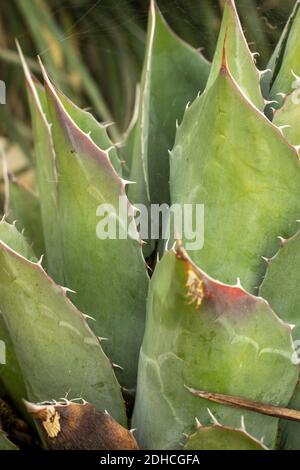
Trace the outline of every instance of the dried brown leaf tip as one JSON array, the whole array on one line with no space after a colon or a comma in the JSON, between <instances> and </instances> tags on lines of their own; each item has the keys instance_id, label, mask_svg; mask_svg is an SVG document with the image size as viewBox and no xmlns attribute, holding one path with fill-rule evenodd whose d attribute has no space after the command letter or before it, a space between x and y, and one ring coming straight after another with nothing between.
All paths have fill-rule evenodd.
<instances>
[{"instance_id":1,"label":"dried brown leaf tip","mask_svg":"<svg viewBox=\"0 0 300 470\"><path fill-rule=\"evenodd\" d=\"M106 412L101 412L96 410L95 406L89 403L77 403L65 401L67 403L51 404L41 404L37 405L30 403L26 403L28 411L32 414L44 436L47 447L54 450L136 450L139 449L132 433L123 427L118 423Z\"/></svg>"}]
</instances>

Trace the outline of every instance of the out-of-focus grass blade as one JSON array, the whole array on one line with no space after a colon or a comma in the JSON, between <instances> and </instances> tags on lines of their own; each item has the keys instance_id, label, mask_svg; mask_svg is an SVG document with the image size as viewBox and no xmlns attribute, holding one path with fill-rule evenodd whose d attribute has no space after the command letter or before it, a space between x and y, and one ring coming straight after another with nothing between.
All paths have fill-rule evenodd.
<instances>
[{"instance_id":1,"label":"out-of-focus grass blade","mask_svg":"<svg viewBox=\"0 0 300 470\"><path fill-rule=\"evenodd\" d=\"M97 86L83 63L78 56L77 51L72 48L68 41L68 36L64 36L60 30L58 25L52 19L46 4L43 0L34 0L25 3L23 0L16 0L17 4L30 28L32 34L34 38L38 52L42 56L49 51L46 55L46 63L50 65L49 71L53 77L57 77L57 68L63 69L66 63L70 70L75 69L81 78L83 88L93 104L94 109L98 112L102 119L106 121L113 121L113 118L101 94L99 85ZM117 139L119 135L115 127L111 129L112 136Z\"/></svg>"}]
</instances>

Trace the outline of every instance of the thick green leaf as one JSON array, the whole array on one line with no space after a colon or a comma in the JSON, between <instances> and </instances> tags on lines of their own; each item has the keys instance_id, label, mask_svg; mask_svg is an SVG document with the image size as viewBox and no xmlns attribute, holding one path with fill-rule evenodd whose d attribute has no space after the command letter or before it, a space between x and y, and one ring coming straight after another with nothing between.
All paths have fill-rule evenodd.
<instances>
[{"instance_id":1,"label":"thick green leaf","mask_svg":"<svg viewBox=\"0 0 300 470\"><path fill-rule=\"evenodd\" d=\"M299 360L299 356L300 334L300 294L299 290L300 276L300 232L291 239L283 242L282 248L274 258L269 261L267 273L260 289L260 294L267 299L274 310L284 321L294 326L293 329L293 336L295 343L295 361ZM300 424L292 422L284 422L282 426L282 444L285 449L296 449L300 450ZM300 388L298 384L294 397L290 404L291 408L300 409Z\"/></svg>"},{"instance_id":2,"label":"thick green leaf","mask_svg":"<svg viewBox=\"0 0 300 470\"><path fill-rule=\"evenodd\" d=\"M89 134L94 143L102 150L107 150L112 164L117 173L121 176L122 172L121 163L118 157L117 151L115 146L114 146L107 133L107 125L99 123L89 112L82 110L78 107L62 93L56 89L56 93L58 94L60 100L67 112L74 121L83 132Z\"/></svg>"},{"instance_id":3,"label":"thick green leaf","mask_svg":"<svg viewBox=\"0 0 300 470\"><path fill-rule=\"evenodd\" d=\"M280 448L284 450L300 450L300 423L293 421L282 420L280 424L281 431L280 434ZM290 408L300 410L300 386L297 385L294 395L289 405ZM298 345L298 354L299 352L299 343Z\"/></svg>"},{"instance_id":4,"label":"thick green leaf","mask_svg":"<svg viewBox=\"0 0 300 470\"><path fill-rule=\"evenodd\" d=\"M265 104L260 88L260 75L255 65L252 54L249 48L240 23L234 0L226 0L224 9L223 18L216 49L206 89L210 88L218 77L223 58L224 48L226 50L228 65L233 77L243 91L256 107L262 110Z\"/></svg>"},{"instance_id":5,"label":"thick green leaf","mask_svg":"<svg viewBox=\"0 0 300 470\"><path fill-rule=\"evenodd\" d=\"M169 28L153 0L151 2L149 16L146 52L142 77L138 120L135 129L133 151L131 162L130 180L137 183L129 187L128 194L131 201L135 203L161 203L169 201L169 167L168 150L173 146L176 130L176 120L180 121L187 103L195 98L198 92L204 89L208 75L210 66L200 53L178 38Z\"/></svg>"},{"instance_id":6,"label":"thick green leaf","mask_svg":"<svg viewBox=\"0 0 300 470\"><path fill-rule=\"evenodd\" d=\"M268 450L263 444L252 437L242 429L235 429L215 424L214 426L206 427L199 426L196 432L189 436L184 446L184 450Z\"/></svg>"},{"instance_id":7,"label":"thick green leaf","mask_svg":"<svg viewBox=\"0 0 300 470\"><path fill-rule=\"evenodd\" d=\"M23 401L22 400L27 397L26 389L22 373L17 360L13 345L2 314L0 317L0 340L5 342L5 364L0 364L0 379L9 395L15 405L23 414L25 413ZM35 255L23 236L18 231L14 225L10 225L3 220L0 223L0 240L18 253L30 260L35 261Z\"/></svg>"},{"instance_id":8,"label":"thick green leaf","mask_svg":"<svg viewBox=\"0 0 300 470\"><path fill-rule=\"evenodd\" d=\"M129 387L134 387L139 347L143 336L145 301L148 281L138 239L116 240L99 240L96 235L96 229L99 219L96 215L97 208L101 203L112 204L119 211L119 196L124 196L124 184L114 171L109 162L108 153L97 147L94 142L105 145L103 130L90 116L79 110L62 95L58 95L52 84L48 83L54 94L49 93L50 106L53 111L51 115L44 91L31 78L24 63L26 76L30 91L34 129L34 137L37 150L37 161L38 179L41 195L41 204L48 262L49 272L54 279L78 292L73 299L84 312L96 318L97 324L93 325L98 333L108 338L106 348L113 361L124 367L125 372L120 373L121 382ZM84 131L80 130L67 112L66 107L76 118L76 122L85 130L90 124L94 128L93 140ZM62 112L66 118L66 122L61 123L57 112ZM48 122L53 122L54 142ZM65 135L69 123L73 131L69 134ZM81 148L82 143L81 156L77 158L76 151ZM123 326L124 320L128 328L128 332ZM59 110L55 109L54 102L58 104ZM73 146L73 137L77 145ZM113 288L115 295L110 295ZM64 100L63 104L58 97Z\"/></svg>"},{"instance_id":9,"label":"thick green leaf","mask_svg":"<svg viewBox=\"0 0 300 470\"><path fill-rule=\"evenodd\" d=\"M270 89L277 75L280 68L284 53L285 48L294 19L298 11L299 5L299 1L297 0L294 8L292 13L289 18L283 30L280 38L268 63L268 65L264 75L263 76L261 82L262 89L265 97L269 99L270 93ZM277 95L275 99L280 99Z\"/></svg>"},{"instance_id":10,"label":"thick green leaf","mask_svg":"<svg viewBox=\"0 0 300 470\"><path fill-rule=\"evenodd\" d=\"M292 363L293 346L289 327L281 322L264 300L250 295L239 287L231 287L220 283L208 277L190 261L182 248L177 247L177 252L166 252L159 263L151 280L148 304L146 330L140 356L137 399L134 412L133 426L138 429L136 436L141 448L160 449L177 447L183 433L191 433L195 416L205 425L209 425L207 407L211 410L219 422L227 426L240 427L241 411L227 406L212 403L192 395L184 386L244 397L266 403L286 406L292 395L298 378L298 367ZM245 410L244 414L246 430L259 441L263 436L267 446L273 448L276 442L278 420Z\"/></svg>"},{"instance_id":11,"label":"thick green leaf","mask_svg":"<svg viewBox=\"0 0 300 470\"><path fill-rule=\"evenodd\" d=\"M12 249L29 260L33 262L38 261L31 245L30 246L28 241L24 235L20 233L18 229L16 228L16 224L11 224L6 222L4 218L0 221L0 240L10 247Z\"/></svg>"},{"instance_id":12,"label":"thick green leaf","mask_svg":"<svg viewBox=\"0 0 300 470\"><path fill-rule=\"evenodd\" d=\"M47 258L47 267L49 274L53 277L55 281L63 285L65 284L62 267L62 259L63 259L57 203L57 175L55 163L55 153L51 133L51 127L49 124L49 115L45 95L41 92L41 88L37 82L33 80L20 48L17 44L25 75L27 85L30 108L31 113L36 162L37 180L40 198L40 205Z\"/></svg>"},{"instance_id":13,"label":"thick green leaf","mask_svg":"<svg viewBox=\"0 0 300 470\"><path fill-rule=\"evenodd\" d=\"M9 182L9 190L8 207L9 211L7 215L10 221L16 221L16 226L20 232L24 229L26 238L32 243L32 246L37 257L39 257L45 254L45 248L42 223L41 218L40 204L39 197L29 189L28 189L14 178L11 178Z\"/></svg>"},{"instance_id":14,"label":"thick green leaf","mask_svg":"<svg viewBox=\"0 0 300 470\"><path fill-rule=\"evenodd\" d=\"M296 3L294 10L275 51L275 55L271 60L271 66L273 66L273 78L271 90L271 98L278 101L279 105L274 107L279 107L282 103L282 97L277 93L290 94L296 87L296 76L300 76L300 51L299 47L300 37L300 4L299 0Z\"/></svg>"},{"instance_id":15,"label":"thick green leaf","mask_svg":"<svg viewBox=\"0 0 300 470\"><path fill-rule=\"evenodd\" d=\"M110 362L103 352L98 339L89 328L84 317L67 298L65 289L55 284L47 275L39 263L31 262L0 240L0 310L11 339L16 356L25 382L28 399L38 402L64 397L67 393L70 398L76 398L81 396L95 405L100 410L107 410L121 423L125 423L125 411L121 393Z\"/></svg>"},{"instance_id":16,"label":"thick green leaf","mask_svg":"<svg viewBox=\"0 0 300 470\"><path fill-rule=\"evenodd\" d=\"M299 148L300 142L300 82L297 88L290 94L284 99L283 106L275 112L273 120L274 124L282 129L283 134L288 141Z\"/></svg>"},{"instance_id":17,"label":"thick green leaf","mask_svg":"<svg viewBox=\"0 0 300 470\"><path fill-rule=\"evenodd\" d=\"M275 126L247 100L234 81L226 64L223 63L220 73L214 83L186 112L182 123L177 132L175 146L171 154L170 168L171 202L181 204L204 204L205 212L204 237L203 249L190 251L190 257L212 276L229 284L234 284L239 277L243 286L249 291L253 291L259 285L266 268L261 256L271 257L277 250L279 243L276 236L289 237L297 231L296 220L300 218L300 201L299 197L300 177L299 159L296 148L289 145ZM183 233L183 239L194 243L196 236L191 240Z\"/></svg>"},{"instance_id":18,"label":"thick green leaf","mask_svg":"<svg viewBox=\"0 0 300 470\"><path fill-rule=\"evenodd\" d=\"M300 340L300 293L299 289L300 279L300 233L297 233L294 237L287 241L282 241L282 247L274 258L268 261L268 267L266 275L260 289L260 295L270 302L272 307L283 321L296 326L293 330L293 337Z\"/></svg>"},{"instance_id":19,"label":"thick green leaf","mask_svg":"<svg viewBox=\"0 0 300 470\"><path fill-rule=\"evenodd\" d=\"M133 219L133 208L129 203L125 194L125 183L117 174L113 168L106 152L97 147L89 136L76 125L62 104L53 86L45 74L47 99L52 126L52 133L56 157L56 164L58 177L57 192L57 205L63 251L62 261L64 273L65 285L77 293L70 297L83 312L95 318L93 329L100 335L109 338L104 347L113 361L125 369L119 373L120 382L128 388L135 387L139 349L143 336L145 316L145 303L148 285L148 280L140 242ZM97 233L105 214L116 227L116 239L108 238L100 239ZM99 214L98 209L101 204L107 207L102 207L105 213ZM125 207L119 214L120 199ZM129 235L126 230L130 223L132 228ZM118 238L121 231L123 238Z\"/></svg>"},{"instance_id":20,"label":"thick green leaf","mask_svg":"<svg viewBox=\"0 0 300 470\"><path fill-rule=\"evenodd\" d=\"M0 451L9 450L18 450L17 446L16 446L9 440L1 429L0 430Z\"/></svg>"}]
</instances>

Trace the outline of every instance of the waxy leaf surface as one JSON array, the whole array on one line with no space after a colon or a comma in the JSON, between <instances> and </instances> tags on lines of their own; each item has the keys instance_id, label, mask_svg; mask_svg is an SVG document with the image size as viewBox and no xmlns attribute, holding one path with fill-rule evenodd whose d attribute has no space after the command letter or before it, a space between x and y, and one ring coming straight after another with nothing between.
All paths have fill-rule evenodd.
<instances>
[{"instance_id":1,"label":"waxy leaf surface","mask_svg":"<svg viewBox=\"0 0 300 470\"><path fill-rule=\"evenodd\" d=\"M100 410L107 410L121 423L125 424L125 410L120 389L116 379L110 362L103 352L98 339L89 328L84 317L67 298L64 289L53 282L38 263L30 261L12 249L4 242L0 240L0 309L26 386L28 399L37 402L61 398L68 394L69 398L82 397L94 404Z\"/></svg>"},{"instance_id":2,"label":"waxy leaf surface","mask_svg":"<svg viewBox=\"0 0 300 470\"><path fill-rule=\"evenodd\" d=\"M293 348L290 328L281 322L264 300L250 295L239 287L230 287L211 279L192 263L182 248L177 248L177 252L166 252L159 264L151 280L148 304L146 330L140 356L137 396L132 425L137 428L136 437L141 448L160 449L173 449L179 444L183 433L191 433L196 417L204 425L209 425L208 407L221 425L240 428L241 423L241 410L230 407L212 403L192 395L186 386L239 396L276 405L287 405L294 391L298 375L298 367L292 363ZM273 448L276 442L278 419L243 410L245 426L248 432L260 441L263 436L266 446Z\"/></svg>"},{"instance_id":3,"label":"waxy leaf surface","mask_svg":"<svg viewBox=\"0 0 300 470\"><path fill-rule=\"evenodd\" d=\"M218 77L212 86L186 111L183 122L177 132L175 145L171 155L170 169L171 204L192 204L195 211L196 204L204 204L205 215L204 224L204 248L190 250L190 257L212 276L225 283L234 284L239 277L243 287L252 292L260 285L266 267L262 257L269 257L274 255L279 245L278 236L289 237L297 231L296 220L300 218L300 170L298 154L295 148L289 145L276 127L246 99L234 81L226 65L223 65ZM199 226L197 235L186 237L183 232L183 239L194 243L199 237Z\"/></svg>"}]
</instances>

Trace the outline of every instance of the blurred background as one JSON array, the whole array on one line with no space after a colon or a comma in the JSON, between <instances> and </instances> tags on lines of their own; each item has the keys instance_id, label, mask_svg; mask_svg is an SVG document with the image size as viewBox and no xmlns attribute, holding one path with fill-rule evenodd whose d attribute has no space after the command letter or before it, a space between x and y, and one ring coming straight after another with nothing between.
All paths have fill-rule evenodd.
<instances>
[{"instance_id":1,"label":"blurred background","mask_svg":"<svg viewBox=\"0 0 300 470\"><path fill-rule=\"evenodd\" d=\"M32 146L29 113L23 75L15 45L15 37L19 41L33 73L40 77L36 56L40 55L54 81L78 105L89 109L99 120L116 122L114 140L118 140L128 125L133 108L136 85L139 80L142 68L147 24L149 0L2 0L0 10L0 79L6 83L6 105L0 105L0 151L6 155L10 169L26 183L32 186ZM224 0L158 0L159 7L171 27L183 38L195 47L200 48L208 60L212 58L219 30ZM235 0L246 36L252 50L261 53L256 62L259 68L264 69L296 0Z\"/></svg>"}]
</instances>

